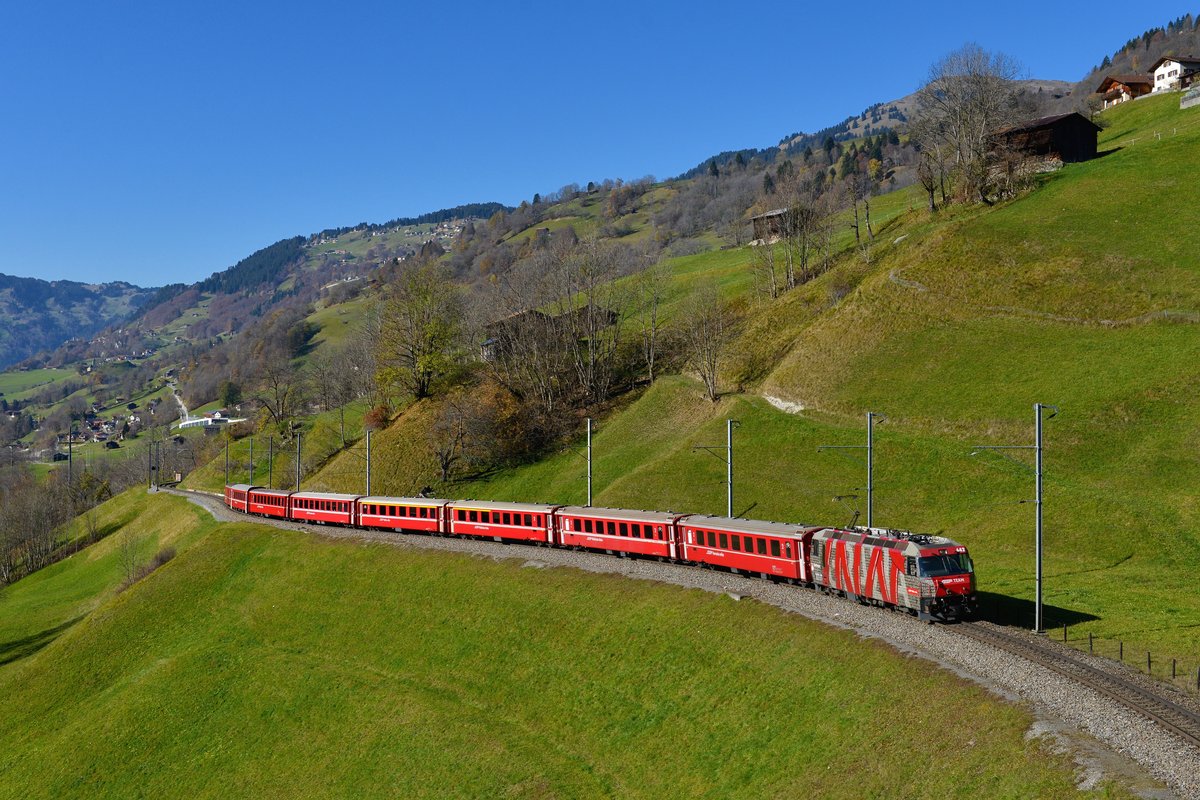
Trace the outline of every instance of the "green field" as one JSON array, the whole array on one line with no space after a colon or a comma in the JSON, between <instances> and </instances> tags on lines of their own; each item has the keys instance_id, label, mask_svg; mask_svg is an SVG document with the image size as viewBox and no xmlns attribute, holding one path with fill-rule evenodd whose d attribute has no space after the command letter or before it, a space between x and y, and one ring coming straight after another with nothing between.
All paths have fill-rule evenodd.
<instances>
[{"instance_id":1,"label":"green field","mask_svg":"<svg viewBox=\"0 0 1200 800\"><path fill-rule=\"evenodd\" d=\"M744 516L847 525L853 509L863 510L864 463L846 454L816 453L819 444L860 444L866 410L888 415L876 439L875 512L877 525L944 532L971 546L990 608L1011 622L1032 623L1033 476L1029 467L988 453L971 458L973 444L1031 444L1033 402L1057 404L1061 413L1046 425L1046 596L1048 625L1068 624L1071 641L1084 647L1091 633L1104 653L1152 651L1157 676L1164 677L1174 657L1193 682L1200 659L1194 634L1200 613L1191 575L1200 559L1200 465L1194 453L1200 434L1200 400L1193 390L1200 373L1200 251L1194 247L1200 208L1188 205L1161 217L1147 212L1156 198L1200 183L1200 110L1179 112L1177 98L1165 96L1110 110L1100 146L1115 152L1044 177L1035 192L992 208L951 208L930 216L911 189L876 199L877 218L887 221L868 262L850 251L827 274L775 301L752 297L751 252L745 247L674 259L664 312L669 319L696 288L716 284L727 298L743 298L746 320L726 359L724 400L713 407L689 378L668 377L600 422L595 442L596 504L716 513L724 509L723 464L691 447L724 442L724 418L739 419L736 511ZM570 502L584 501L583 464L571 451L471 482L435 488L442 495ZM425 402L377 438L375 491L412 493L437 475L426 442L432 406ZM318 473L313 484L355 492L361 485L361 456L345 456L336 475ZM802 406L802 415L783 414L763 400L766 395Z\"/></svg>"},{"instance_id":2,"label":"green field","mask_svg":"<svg viewBox=\"0 0 1200 800\"><path fill-rule=\"evenodd\" d=\"M174 536L182 554L123 594L112 598L111 543L119 536L0 593L0 606L36 623L0 632L10 655L30 633L49 643L0 668L0 696L20 697L0 719L0 795L26 798L164 796L598 797L939 796L958 791L981 797L1074 796L1072 762L1025 738L1028 714L943 671L898 655L886 647L749 601L573 570L521 568L521 558L508 562L341 542L244 523L215 526L181 498L131 493L109 504L113 515L160 543ZM947 748L897 746L897 725L961 745Z\"/></svg>"}]
</instances>

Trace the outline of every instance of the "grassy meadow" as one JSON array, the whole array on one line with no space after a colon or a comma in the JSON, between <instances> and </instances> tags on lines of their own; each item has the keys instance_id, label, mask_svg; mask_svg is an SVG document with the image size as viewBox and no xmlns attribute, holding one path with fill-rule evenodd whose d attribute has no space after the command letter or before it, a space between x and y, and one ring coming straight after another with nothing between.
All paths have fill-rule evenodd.
<instances>
[{"instance_id":1,"label":"grassy meadow","mask_svg":"<svg viewBox=\"0 0 1200 800\"><path fill-rule=\"evenodd\" d=\"M1163 192L1174 195L1200 180L1200 111L1179 112L1175 97L1145 99L1107 112L1101 158L1044 176L1035 192L992 208L952 208L930 215L911 188L875 200L881 231L868 260L846 252L830 272L775 301L750 299L741 333L729 349L724 384L729 391L715 407L687 377L667 376L599 422L595 440L595 503L715 513L724 510L724 464L692 446L724 443L724 418L738 418L736 512L753 517L845 525L864 506L865 464L853 453L816 452L821 444L861 444L866 410L888 415L876 438L875 517L879 525L947 533L971 547L990 606L1012 622L1031 623L1033 483L1029 460L971 453L973 445L1032 444L1032 403L1056 404L1061 412L1046 424L1046 599L1049 625L1068 623L1076 645L1095 635L1103 652L1152 650L1159 677L1174 657L1193 680L1200 660L1195 633L1200 611L1191 576L1200 557L1199 461L1200 403L1193 389L1200 377L1200 252L1193 247L1200 211L1190 206L1159 217L1147 211ZM574 451L451 486L439 486L426 436L434 408L422 402L377 437L374 491L408 493L431 484L443 495L582 503L585 467ZM745 247L674 259L663 312L670 319L698 286L716 284L727 298L746 297L752 289L751 252ZM338 470L314 475L313 486L359 492L363 458L361 452L334 457ZM803 414L784 414L765 401L766 395L804 408Z\"/></svg>"},{"instance_id":2,"label":"grassy meadow","mask_svg":"<svg viewBox=\"0 0 1200 800\"><path fill-rule=\"evenodd\" d=\"M94 579L91 612L45 577L0 592L0 609L43 597L47 645L0 668L0 695L21 698L0 717L0 796L21 798L165 796L635 797L932 796L963 790L975 796L1073 796L1073 764L1026 737L1027 713L939 669L921 668L889 648L749 601L575 570L522 568L521 563L341 542L245 523L213 525L180 498L131 493L109 504L147 536L199 537L170 562L117 597L99 588L105 557L83 553L57 566L63 574ZM896 747L896 721L962 747Z\"/></svg>"}]
</instances>

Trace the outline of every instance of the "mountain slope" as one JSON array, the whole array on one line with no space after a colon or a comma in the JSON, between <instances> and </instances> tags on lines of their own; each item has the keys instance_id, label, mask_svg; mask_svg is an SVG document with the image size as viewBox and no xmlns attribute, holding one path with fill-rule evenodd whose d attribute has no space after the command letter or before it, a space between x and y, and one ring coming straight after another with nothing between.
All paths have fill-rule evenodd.
<instances>
[{"instance_id":1,"label":"mountain slope","mask_svg":"<svg viewBox=\"0 0 1200 800\"><path fill-rule=\"evenodd\" d=\"M141 288L124 282L86 284L70 281L48 281L0 274L0 370L44 350L52 350L73 337L86 337L129 317L151 298L157 290Z\"/></svg>"}]
</instances>

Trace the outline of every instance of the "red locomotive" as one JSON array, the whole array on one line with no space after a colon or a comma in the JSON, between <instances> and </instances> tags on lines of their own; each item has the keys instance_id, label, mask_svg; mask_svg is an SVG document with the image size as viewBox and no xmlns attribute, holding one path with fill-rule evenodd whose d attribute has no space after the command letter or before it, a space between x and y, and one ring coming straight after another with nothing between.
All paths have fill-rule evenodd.
<instances>
[{"instance_id":1,"label":"red locomotive","mask_svg":"<svg viewBox=\"0 0 1200 800\"><path fill-rule=\"evenodd\" d=\"M905 610L924 620L957 620L973 615L977 606L973 565L965 547L944 537L883 529L844 529L681 513L541 504L490 502L285 491L239 484L225 487L224 498L228 508L247 513L294 520L409 533L427 533L576 548L627 556L651 557L804 585L864 603Z\"/></svg>"}]
</instances>

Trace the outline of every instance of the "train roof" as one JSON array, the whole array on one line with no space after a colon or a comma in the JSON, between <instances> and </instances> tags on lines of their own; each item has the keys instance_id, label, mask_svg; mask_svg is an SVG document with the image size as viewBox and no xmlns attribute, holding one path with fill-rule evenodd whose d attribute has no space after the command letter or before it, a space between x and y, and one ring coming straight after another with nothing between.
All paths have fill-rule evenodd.
<instances>
[{"instance_id":1,"label":"train roof","mask_svg":"<svg viewBox=\"0 0 1200 800\"><path fill-rule=\"evenodd\" d=\"M294 493L289 490L268 488L259 486L253 486L250 490L257 493L264 494L269 494L277 496L288 496Z\"/></svg>"},{"instance_id":2,"label":"train roof","mask_svg":"<svg viewBox=\"0 0 1200 800\"><path fill-rule=\"evenodd\" d=\"M296 492L292 494L293 498L341 501L353 500L358 499L358 495L351 494L329 493L308 491L306 492Z\"/></svg>"},{"instance_id":3,"label":"train roof","mask_svg":"<svg viewBox=\"0 0 1200 800\"><path fill-rule=\"evenodd\" d=\"M683 525L699 528L778 536L799 537L815 530L820 530L820 526L812 526L800 524L700 515L691 515L680 521Z\"/></svg>"},{"instance_id":4,"label":"train roof","mask_svg":"<svg viewBox=\"0 0 1200 800\"><path fill-rule=\"evenodd\" d=\"M364 503L381 504L408 505L413 506L436 507L444 505L452 501L434 498L412 497L369 496L360 497L360 502Z\"/></svg>"},{"instance_id":5,"label":"train roof","mask_svg":"<svg viewBox=\"0 0 1200 800\"><path fill-rule=\"evenodd\" d=\"M912 550L924 553L931 549L960 547L960 544L946 537L933 534L924 534L891 529L875 528L864 528L846 529L828 528L818 534L819 538L826 540L842 540L900 550Z\"/></svg>"},{"instance_id":6,"label":"train roof","mask_svg":"<svg viewBox=\"0 0 1200 800\"><path fill-rule=\"evenodd\" d=\"M449 506L471 510L486 510L513 511L545 513L549 513L561 506L550 504L512 503L466 500L449 501Z\"/></svg>"},{"instance_id":7,"label":"train roof","mask_svg":"<svg viewBox=\"0 0 1200 800\"><path fill-rule=\"evenodd\" d=\"M644 510L622 509L587 506L565 506L558 509L558 513L583 516L600 517L607 519L656 522L671 522L688 515L679 513Z\"/></svg>"},{"instance_id":8,"label":"train roof","mask_svg":"<svg viewBox=\"0 0 1200 800\"><path fill-rule=\"evenodd\" d=\"M248 491L254 488L256 488L249 484L233 484L226 487L233 490Z\"/></svg>"}]
</instances>

